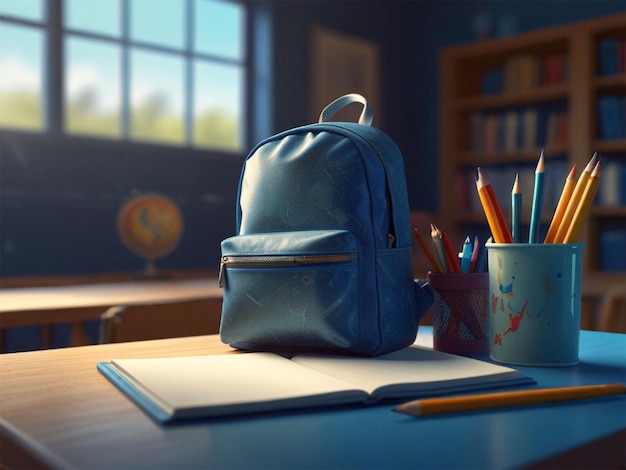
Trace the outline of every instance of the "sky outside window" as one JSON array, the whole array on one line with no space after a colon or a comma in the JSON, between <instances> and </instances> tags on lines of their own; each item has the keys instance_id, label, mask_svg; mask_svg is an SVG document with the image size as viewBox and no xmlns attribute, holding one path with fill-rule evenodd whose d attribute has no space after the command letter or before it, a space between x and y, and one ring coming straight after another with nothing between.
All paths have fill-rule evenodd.
<instances>
[{"instance_id":1,"label":"sky outside window","mask_svg":"<svg viewBox=\"0 0 626 470\"><path fill-rule=\"evenodd\" d=\"M65 28L116 37L121 35L120 17L121 0L65 0L64 6L65 24Z\"/></svg>"},{"instance_id":2,"label":"sky outside window","mask_svg":"<svg viewBox=\"0 0 626 470\"><path fill-rule=\"evenodd\" d=\"M42 22L44 19L44 5L43 0L0 0L0 14L13 16L29 20Z\"/></svg>"},{"instance_id":3,"label":"sky outside window","mask_svg":"<svg viewBox=\"0 0 626 470\"><path fill-rule=\"evenodd\" d=\"M174 143L184 143L184 60L179 56L132 49L130 70L131 80L130 92L131 100L131 126L130 133L131 137L142 140L150 140Z\"/></svg>"},{"instance_id":4,"label":"sky outside window","mask_svg":"<svg viewBox=\"0 0 626 470\"><path fill-rule=\"evenodd\" d=\"M242 101L243 91L243 68L234 66L197 61L194 68L194 119L193 140L195 145L207 147L230 148L238 148L241 144Z\"/></svg>"},{"instance_id":5,"label":"sky outside window","mask_svg":"<svg viewBox=\"0 0 626 470\"><path fill-rule=\"evenodd\" d=\"M179 49L184 48L184 9L186 2L179 0L131 0L130 7L131 40Z\"/></svg>"},{"instance_id":6,"label":"sky outside window","mask_svg":"<svg viewBox=\"0 0 626 470\"><path fill-rule=\"evenodd\" d=\"M43 112L43 80L44 76L43 55L44 36L43 31L37 28L21 27L2 22L0 26L0 82L0 126L30 130L42 130L44 125Z\"/></svg>"},{"instance_id":7,"label":"sky outside window","mask_svg":"<svg viewBox=\"0 0 626 470\"><path fill-rule=\"evenodd\" d=\"M121 49L119 45L79 38L66 38L64 103L66 111L66 130L71 133L99 135L111 137L121 137L121 123L122 96L121 77Z\"/></svg>"},{"instance_id":8,"label":"sky outside window","mask_svg":"<svg viewBox=\"0 0 626 470\"><path fill-rule=\"evenodd\" d=\"M244 28L244 10L241 5L234 3L203 0L195 0L195 50L201 53L215 55L240 61L244 58L243 32Z\"/></svg>"}]
</instances>

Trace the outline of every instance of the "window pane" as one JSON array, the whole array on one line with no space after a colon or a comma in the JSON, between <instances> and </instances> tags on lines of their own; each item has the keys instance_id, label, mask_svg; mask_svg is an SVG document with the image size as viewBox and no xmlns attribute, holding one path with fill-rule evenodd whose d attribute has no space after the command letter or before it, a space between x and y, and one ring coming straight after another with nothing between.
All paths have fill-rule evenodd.
<instances>
[{"instance_id":1,"label":"window pane","mask_svg":"<svg viewBox=\"0 0 626 470\"><path fill-rule=\"evenodd\" d=\"M89 134L101 136L116 137L121 136L121 90L120 47L96 41L77 38L67 38L66 42L65 75L65 94L64 99L66 122L66 130L72 133Z\"/></svg>"},{"instance_id":2,"label":"window pane","mask_svg":"<svg viewBox=\"0 0 626 470\"><path fill-rule=\"evenodd\" d=\"M64 5L64 18L66 28L74 29L113 36L119 37L120 33L120 0L65 0Z\"/></svg>"},{"instance_id":3,"label":"window pane","mask_svg":"<svg viewBox=\"0 0 626 470\"><path fill-rule=\"evenodd\" d=\"M195 48L197 52L212 54L236 60L242 60L244 55L243 50L244 8L239 4L221 1L209 0L195 0Z\"/></svg>"},{"instance_id":4,"label":"window pane","mask_svg":"<svg viewBox=\"0 0 626 470\"><path fill-rule=\"evenodd\" d=\"M130 97L131 103L130 136L137 139L175 143L184 143L184 63L182 57L149 52L138 50L131 50L131 78Z\"/></svg>"},{"instance_id":5,"label":"window pane","mask_svg":"<svg viewBox=\"0 0 626 470\"><path fill-rule=\"evenodd\" d=\"M38 29L9 25L0 21L0 35L2 46L0 50L0 126L24 129L39 130L43 129L43 42L44 38L43 32Z\"/></svg>"},{"instance_id":6,"label":"window pane","mask_svg":"<svg viewBox=\"0 0 626 470\"><path fill-rule=\"evenodd\" d=\"M43 21L44 17L43 0L0 0L0 14L13 16L29 20L38 21Z\"/></svg>"},{"instance_id":7,"label":"window pane","mask_svg":"<svg viewBox=\"0 0 626 470\"><path fill-rule=\"evenodd\" d=\"M196 62L194 69L194 108L193 145L205 147L214 147L235 150L241 149L242 131L242 105L243 83L243 67L222 65L205 62Z\"/></svg>"},{"instance_id":8,"label":"window pane","mask_svg":"<svg viewBox=\"0 0 626 470\"><path fill-rule=\"evenodd\" d=\"M131 40L137 41L147 42L158 45L182 49L184 45L183 25L185 1L177 0L132 0L130 3L130 8Z\"/></svg>"}]
</instances>

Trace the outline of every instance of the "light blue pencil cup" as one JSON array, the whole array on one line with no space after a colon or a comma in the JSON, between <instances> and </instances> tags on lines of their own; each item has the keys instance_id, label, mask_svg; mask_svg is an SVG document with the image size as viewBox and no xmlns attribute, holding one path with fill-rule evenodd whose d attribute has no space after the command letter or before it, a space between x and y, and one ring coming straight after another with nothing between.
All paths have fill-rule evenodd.
<instances>
[{"instance_id":1,"label":"light blue pencil cup","mask_svg":"<svg viewBox=\"0 0 626 470\"><path fill-rule=\"evenodd\" d=\"M490 334L490 355L493 360L514 365L533 366L569 366L578 363L580 323L582 262L584 244L504 244L488 243Z\"/></svg>"}]
</instances>

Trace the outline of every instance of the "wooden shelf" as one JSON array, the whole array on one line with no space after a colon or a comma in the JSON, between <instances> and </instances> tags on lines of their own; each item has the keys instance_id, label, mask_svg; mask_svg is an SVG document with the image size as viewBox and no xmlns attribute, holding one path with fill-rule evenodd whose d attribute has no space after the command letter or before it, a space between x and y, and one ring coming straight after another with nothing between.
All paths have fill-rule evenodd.
<instances>
[{"instance_id":1,"label":"wooden shelf","mask_svg":"<svg viewBox=\"0 0 626 470\"><path fill-rule=\"evenodd\" d=\"M549 112L567 112L566 138L544 147L546 161L553 160L563 174L563 179L575 163L580 173L595 151L605 158L620 159L626 152L626 139L599 140L597 101L604 94L626 95L626 72L598 76L600 42L606 37L624 38L626 33L625 17L622 13L583 22L549 28L505 38L445 48L440 52L439 139L439 226L448 232L455 243L460 243L466 234L464 226L480 224L486 226L484 215L477 207L475 195L459 196L462 191L472 191L471 172L476 167L529 167L536 162L544 143L521 145L518 139L516 147L503 150L501 136L497 149L493 145L476 148L477 137L472 133L476 117L487 119L495 114L500 117L511 110L520 113L529 108ZM585 277L600 285L603 279L613 284L624 280L624 273L603 273L598 270L600 263L600 226L605 221L626 220L626 206L612 207L593 206L589 218L582 231L580 241L587 244L584 263ZM565 72L561 82L539 81L512 89L506 80L510 61L524 56L534 67L544 71L549 55L564 55ZM492 93L482 93L485 75L494 69L501 70L504 75L502 88L488 88ZM544 209L543 220L547 226L554 210ZM506 214L509 201L500 201ZM453 191L449 188L464 186L465 190ZM508 186L508 180L499 182Z\"/></svg>"},{"instance_id":2,"label":"wooden shelf","mask_svg":"<svg viewBox=\"0 0 626 470\"><path fill-rule=\"evenodd\" d=\"M547 86L536 87L531 89L512 92L464 97L456 100L455 104L457 111L465 111L486 110L496 108L509 107L553 101L563 100L567 99L569 87L567 83L560 83Z\"/></svg>"}]
</instances>

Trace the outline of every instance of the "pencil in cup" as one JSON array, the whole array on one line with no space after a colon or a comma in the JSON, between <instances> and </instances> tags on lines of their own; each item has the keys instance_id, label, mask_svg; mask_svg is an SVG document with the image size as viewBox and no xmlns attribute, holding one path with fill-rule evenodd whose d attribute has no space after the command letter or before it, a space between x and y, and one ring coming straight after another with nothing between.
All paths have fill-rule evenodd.
<instances>
[{"instance_id":1,"label":"pencil in cup","mask_svg":"<svg viewBox=\"0 0 626 470\"><path fill-rule=\"evenodd\" d=\"M493 188L487 179L483 174L480 168L477 168L478 178L476 182L477 191L491 231L494 239L496 243L513 243L512 236L494 192Z\"/></svg>"},{"instance_id":2,"label":"pencil in cup","mask_svg":"<svg viewBox=\"0 0 626 470\"><path fill-rule=\"evenodd\" d=\"M553 243L564 243L565 237L570 226L575 213L581 201L586 188L587 184L595 165L597 155L595 153L579 177L568 203L554 238Z\"/></svg>"},{"instance_id":3,"label":"pencil in cup","mask_svg":"<svg viewBox=\"0 0 626 470\"><path fill-rule=\"evenodd\" d=\"M539 234L541 214L542 213L543 203L545 168L544 161L544 154L542 150L535 172L535 181L533 193L533 198L531 210L531 216L529 232L529 243L537 243Z\"/></svg>"},{"instance_id":4,"label":"pencil in cup","mask_svg":"<svg viewBox=\"0 0 626 470\"><path fill-rule=\"evenodd\" d=\"M563 243L575 243L577 240L579 232L586 217L597 192L601 175L601 162L599 161L595 166L593 171L591 174L580 202L575 212L570 225L566 233Z\"/></svg>"},{"instance_id":5,"label":"pencil in cup","mask_svg":"<svg viewBox=\"0 0 626 470\"><path fill-rule=\"evenodd\" d=\"M563 217L570 199L574 190L576 183L576 165L574 164L567 177L558 203L544 241L544 243L553 243L558 229Z\"/></svg>"}]
</instances>

